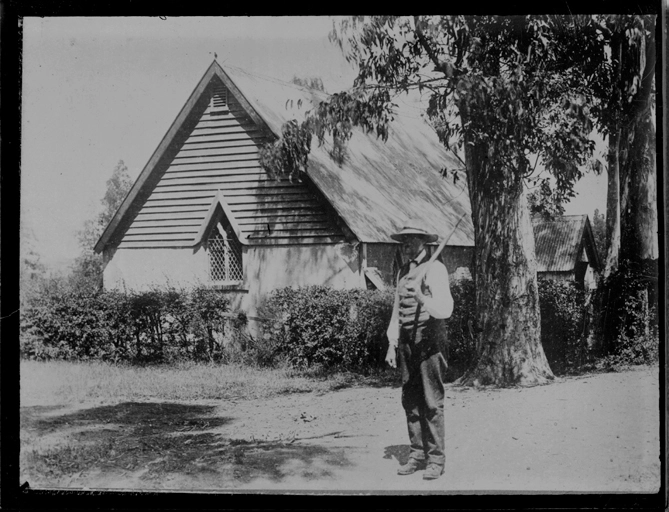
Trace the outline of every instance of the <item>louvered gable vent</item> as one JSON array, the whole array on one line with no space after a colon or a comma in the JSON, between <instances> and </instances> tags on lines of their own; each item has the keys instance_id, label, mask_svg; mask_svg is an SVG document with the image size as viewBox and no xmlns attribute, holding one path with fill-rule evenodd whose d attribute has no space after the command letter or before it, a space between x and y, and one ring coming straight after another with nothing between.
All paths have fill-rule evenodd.
<instances>
[{"instance_id":1,"label":"louvered gable vent","mask_svg":"<svg viewBox=\"0 0 669 512\"><path fill-rule=\"evenodd\" d=\"M303 183L272 179L259 165L259 147L269 141L268 134L260 129L239 101L215 75L204 92L210 96L206 108L147 198L120 243L120 248L159 247L188 247L198 243L196 235L218 191L222 193L229 208L241 230L240 243L247 244L331 243L343 240L343 234L327 210L322 200Z\"/></svg>"},{"instance_id":2,"label":"louvered gable vent","mask_svg":"<svg viewBox=\"0 0 669 512\"><path fill-rule=\"evenodd\" d=\"M210 103L210 115L214 116L219 115L226 115L230 114L228 107L228 89L222 84L218 83L213 86L213 94Z\"/></svg>"}]
</instances>

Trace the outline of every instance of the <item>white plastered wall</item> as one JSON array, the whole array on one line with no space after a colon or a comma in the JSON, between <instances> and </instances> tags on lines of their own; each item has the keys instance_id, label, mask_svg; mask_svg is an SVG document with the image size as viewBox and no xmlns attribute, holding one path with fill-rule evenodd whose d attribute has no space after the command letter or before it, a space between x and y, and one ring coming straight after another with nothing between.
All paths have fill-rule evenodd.
<instances>
[{"instance_id":1,"label":"white plastered wall","mask_svg":"<svg viewBox=\"0 0 669 512\"><path fill-rule=\"evenodd\" d=\"M351 289L365 286L360 271L359 244L342 244L329 245L275 246L245 246L243 250L244 282L240 290L225 291L231 295L233 309L242 309L250 315L255 315L258 303L264 295L277 288L316 285L323 285L338 289ZM208 260L206 250L189 248L170 249L149 248L145 249L117 249L113 254L107 253L104 258L108 261L104 271L104 288L130 291L140 291L165 287L186 288L208 284Z\"/></svg>"},{"instance_id":2,"label":"white plastered wall","mask_svg":"<svg viewBox=\"0 0 669 512\"><path fill-rule=\"evenodd\" d=\"M160 288L174 287L179 288L187 288L207 283L208 263L206 252L202 250L196 251L192 248L147 248L143 249L117 249L112 256L105 255L108 262L104 271L104 289L114 289L124 291L144 291L155 287Z\"/></svg>"},{"instance_id":3,"label":"white plastered wall","mask_svg":"<svg viewBox=\"0 0 669 512\"><path fill-rule=\"evenodd\" d=\"M247 250L245 264L245 284L248 292L242 303L243 309L254 315L257 302L265 295L277 288L316 285L323 285L338 289L351 289L361 287L364 282L360 277L357 249L347 244L335 245L275 246L269 247L252 247Z\"/></svg>"}]
</instances>

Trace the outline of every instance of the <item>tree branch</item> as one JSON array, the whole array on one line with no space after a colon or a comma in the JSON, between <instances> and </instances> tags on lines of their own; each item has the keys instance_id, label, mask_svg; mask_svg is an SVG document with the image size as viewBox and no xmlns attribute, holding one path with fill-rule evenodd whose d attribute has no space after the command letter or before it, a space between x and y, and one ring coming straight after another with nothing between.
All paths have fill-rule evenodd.
<instances>
[{"instance_id":1,"label":"tree branch","mask_svg":"<svg viewBox=\"0 0 669 512\"><path fill-rule=\"evenodd\" d=\"M539 156L537 155L534 166L533 166L532 170L528 173L523 175L524 180L525 179L528 178L533 175L535 171L539 160Z\"/></svg>"},{"instance_id":2,"label":"tree branch","mask_svg":"<svg viewBox=\"0 0 669 512\"><path fill-rule=\"evenodd\" d=\"M415 82L409 82L401 87L408 88L417 88L422 86L427 87L431 86L427 84L429 84L440 81L444 81L447 79L441 78L432 79L423 81L423 80ZM358 88L363 89L396 89L399 88L395 85L373 84L366 84ZM447 87L451 84L447 83L442 85L442 87Z\"/></svg>"},{"instance_id":3,"label":"tree branch","mask_svg":"<svg viewBox=\"0 0 669 512\"><path fill-rule=\"evenodd\" d=\"M438 55L430 45L422 30L421 22L419 16L414 16L415 33L416 33L418 40L426 52L429 58L435 66L435 70L444 74L449 80L453 75L453 67L449 63L441 61Z\"/></svg>"},{"instance_id":4,"label":"tree branch","mask_svg":"<svg viewBox=\"0 0 669 512\"><path fill-rule=\"evenodd\" d=\"M454 149L453 150L449 144L446 145L447 150L451 152L462 164L466 172L467 167L465 161L462 160L462 159L457 153Z\"/></svg>"}]
</instances>

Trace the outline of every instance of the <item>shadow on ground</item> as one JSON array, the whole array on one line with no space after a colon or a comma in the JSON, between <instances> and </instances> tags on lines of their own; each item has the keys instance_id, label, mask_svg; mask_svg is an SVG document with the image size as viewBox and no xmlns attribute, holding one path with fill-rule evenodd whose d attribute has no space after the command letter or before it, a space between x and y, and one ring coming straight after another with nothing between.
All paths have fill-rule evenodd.
<instances>
[{"instance_id":1,"label":"shadow on ground","mask_svg":"<svg viewBox=\"0 0 669 512\"><path fill-rule=\"evenodd\" d=\"M58 485L75 480L78 485L86 485L86 474L106 474L111 489L113 481L134 474L140 483L163 482L168 475L176 484L182 478L207 482L214 486L227 488L259 478L277 481L293 476L309 479L328 478L334 469L352 465L342 449L330 449L311 444L307 446L290 440L250 440L230 439L218 432L219 428L234 423L233 416L215 416L215 406L168 403L149 403L127 402L115 405L94 407L60 414L57 407L21 407L21 481L28 480L32 487Z\"/></svg>"},{"instance_id":2,"label":"shadow on ground","mask_svg":"<svg viewBox=\"0 0 669 512\"><path fill-rule=\"evenodd\" d=\"M393 459L397 460L400 465L405 465L408 461L410 450L410 445L392 445L384 448L384 459Z\"/></svg>"}]
</instances>

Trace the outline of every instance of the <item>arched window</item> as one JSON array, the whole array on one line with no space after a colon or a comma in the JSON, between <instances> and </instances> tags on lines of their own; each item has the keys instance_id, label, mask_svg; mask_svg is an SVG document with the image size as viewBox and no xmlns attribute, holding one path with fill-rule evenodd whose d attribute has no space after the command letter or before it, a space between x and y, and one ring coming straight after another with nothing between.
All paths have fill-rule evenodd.
<instances>
[{"instance_id":1,"label":"arched window","mask_svg":"<svg viewBox=\"0 0 669 512\"><path fill-rule=\"evenodd\" d=\"M211 281L216 282L235 282L243 280L242 252L241 246L234 233L229 225L224 228L221 223L217 223L216 229L213 229L207 243L207 249L209 260L209 272Z\"/></svg>"}]
</instances>

